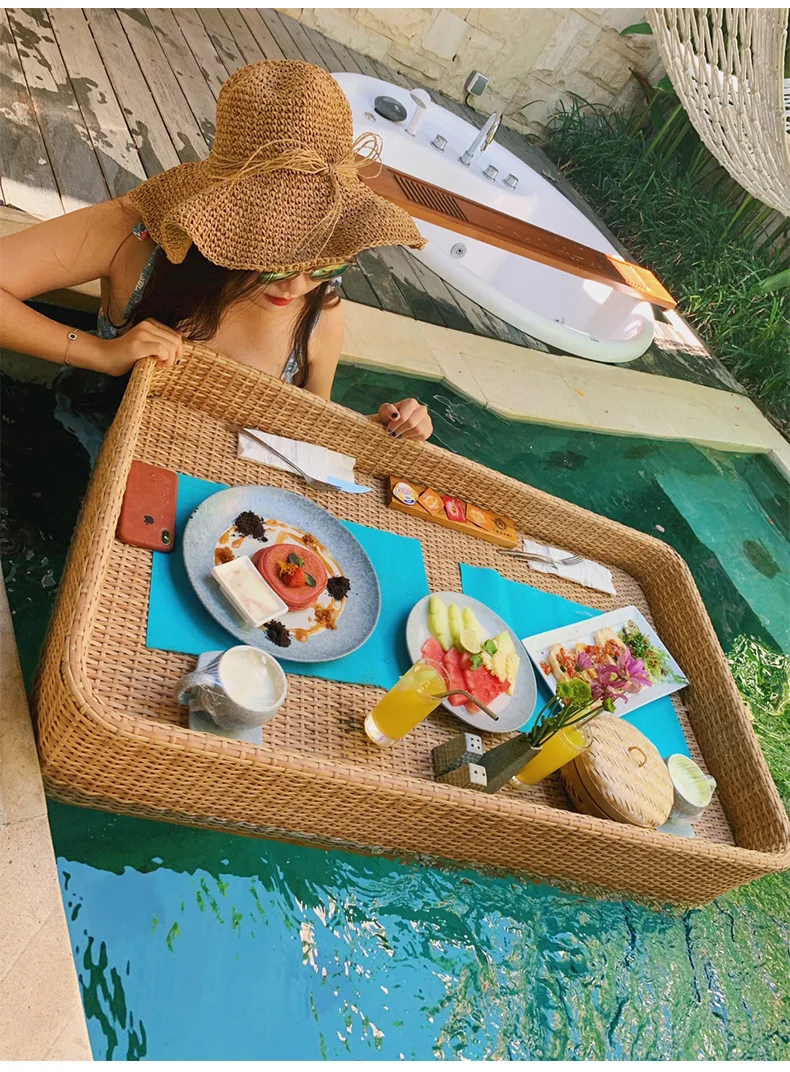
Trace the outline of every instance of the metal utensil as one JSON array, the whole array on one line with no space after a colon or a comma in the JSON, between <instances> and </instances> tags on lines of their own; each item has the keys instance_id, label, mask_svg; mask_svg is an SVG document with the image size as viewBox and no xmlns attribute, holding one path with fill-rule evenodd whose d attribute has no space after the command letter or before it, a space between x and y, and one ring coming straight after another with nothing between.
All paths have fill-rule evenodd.
<instances>
[{"instance_id":1,"label":"metal utensil","mask_svg":"<svg viewBox=\"0 0 790 1072\"><path fill-rule=\"evenodd\" d=\"M340 490L361 493L371 489L359 485L351 484L345 481L331 482L322 481L312 476L299 467L293 460L287 457L255 432L240 426L234 426L234 430L240 434L245 434L263 446L301 476L309 486L316 490Z\"/></svg>"},{"instance_id":2,"label":"metal utensil","mask_svg":"<svg viewBox=\"0 0 790 1072\"><path fill-rule=\"evenodd\" d=\"M437 699L446 699L451 696L462 695L472 702L494 721L499 721L499 716L492 711L492 710L471 694L465 690L460 688L456 688L438 695Z\"/></svg>"},{"instance_id":3,"label":"metal utensil","mask_svg":"<svg viewBox=\"0 0 790 1072\"><path fill-rule=\"evenodd\" d=\"M552 559L551 557L515 549L510 550L503 550L501 553L515 558L542 562L559 566L570 566L578 564L585 560L581 555L572 555L559 560Z\"/></svg>"}]
</instances>

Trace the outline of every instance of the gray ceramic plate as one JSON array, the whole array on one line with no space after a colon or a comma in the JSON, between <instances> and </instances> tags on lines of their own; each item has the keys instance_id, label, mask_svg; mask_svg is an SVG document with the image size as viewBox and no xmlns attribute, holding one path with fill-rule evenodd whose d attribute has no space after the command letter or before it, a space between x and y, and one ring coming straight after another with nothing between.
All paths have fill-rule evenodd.
<instances>
[{"instance_id":1,"label":"gray ceramic plate","mask_svg":"<svg viewBox=\"0 0 790 1072\"><path fill-rule=\"evenodd\" d=\"M205 500L191 516L184 531L182 548L187 574L202 604L221 626L242 642L261 649L279 658L299 662L324 662L342 657L358 649L371 635L379 619L381 600L379 583L371 561L360 543L343 524L327 511L309 500L290 492L267 486L241 486L219 492ZM218 538L231 526L238 514L248 509L266 519L276 519L302 532L309 532L325 546L351 584L350 593L338 621L336 630L323 630L302 643L293 639L288 648L278 647L270 642L262 629L255 629L245 624L225 599L210 572L214 564L214 553ZM252 554L264 544L248 538L236 551L237 555ZM290 626L288 614L280 619Z\"/></svg>"},{"instance_id":2,"label":"gray ceramic plate","mask_svg":"<svg viewBox=\"0 0 790 1072\"><path fill-rule=\"evenodd\" d=\"M497 722L482 712L476 715L469 714L463 705L455 707L444 701L443 706L451 713L475 729L491 732L511 732L522 727L533 713L537 697L537 686L534 672L527 653L522 643L500 617L482 603L461 593L441 592L435 594L447 604L455 603L462 609L470 607L480 623L486 637L492 638L506 630L509 634L520 659L515 691L512 697L504 694L496 698L490 706L499 717ZM431 635L427 623L428 596L414 605L407 622L406 639L410 658L415 661L421 657L422 647Z\"/></svg>"}]
</instances>

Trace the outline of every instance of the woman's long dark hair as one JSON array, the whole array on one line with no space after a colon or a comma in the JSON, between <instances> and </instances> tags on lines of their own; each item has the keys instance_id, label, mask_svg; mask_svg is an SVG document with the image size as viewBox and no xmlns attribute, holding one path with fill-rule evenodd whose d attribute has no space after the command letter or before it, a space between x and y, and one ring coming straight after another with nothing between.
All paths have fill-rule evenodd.
<instances>
[{"instance_id":1,"label":"woman's long dark hair","mask_svg":"<svg viewBox=\"0 0 790 1072\"><path fill-rule=\"evenodd\" d=\"M202 255L196 246L192 244L182 264L172 264L159 249L141 298L127 323L131 326L149 318L183 332L188 339L195 342L205 342L214 336L227 309L238 301L249 298L260 289L259 272L235 270L215 265ZM296 385L304 386L308 377L308 346L311 335L323 309L336 305L339 299L331 282L325 282L306 294L303 309L296 323L292 338L292 350L297 364Z\"/></svg>"}]
</instances>

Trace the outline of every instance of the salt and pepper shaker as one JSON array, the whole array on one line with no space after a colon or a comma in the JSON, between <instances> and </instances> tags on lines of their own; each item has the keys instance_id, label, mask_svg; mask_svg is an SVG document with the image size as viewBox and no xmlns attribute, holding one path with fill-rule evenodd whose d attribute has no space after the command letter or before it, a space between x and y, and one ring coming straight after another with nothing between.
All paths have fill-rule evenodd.
<instances>
[{"instance_id":1,"label":"salt and pepper shaker","mask_svg":"<svg viewBox=\"0 0 790 1072\"><path fill-rule=\"evenodd\" d=\"M524 767L540 750L530 744L526 735L519 734L485 753L481 737L470 733L463 733L432 749L432 756L436 780L460 787L480 789L487 793L495 793Z\"/></svg>"},{"instance_id":2,"label":"salt and pepper shaker","mask_svg":"<svg viewBox=\"0 0 790 1072\"><path fill-rule=\"evenodd\" d=\"M438 776L436 780L460 788L465 788L486 791L487 783L487 777L485 769L477 763L467 763L462 766L453 769Z\"/></svg>"},{"instance_id":3,"label":"salt and pepper shaker","mask_svg":"<svg viewBox=\"0 0 790 1072\"><path fill-rule=\"evenodd\" d=\"M432 754L435 777L439 779L442 775L455 770L466 764L479 764L484 751L481 736L471 733L463 733L434 748Z\"/></svg>"}]
</instances>

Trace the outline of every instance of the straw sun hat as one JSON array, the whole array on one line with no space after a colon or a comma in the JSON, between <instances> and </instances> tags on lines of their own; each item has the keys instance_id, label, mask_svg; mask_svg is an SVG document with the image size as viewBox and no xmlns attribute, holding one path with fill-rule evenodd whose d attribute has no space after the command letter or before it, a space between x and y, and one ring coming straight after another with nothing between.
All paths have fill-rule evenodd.
<instances>
[{"instance_id":1,"label":"straw sun hat","mask_svg":"<svg viewBox=\"0 0 790 1072\"><path fill-rule=\"evenodd\" d=\"M294 271L343 263L365 248L393 244L421 248L425 243L409 214L372 192L359 177L358 153L369 162L379 161L380 140L372 133L354 141L351 108L337 82L320 68L302 61L263 61L241 68L224 83L218 96L216 137L207 160L176 166L146 181L130 193L150 235L173 263L181 263L193 243L210 262L230 268L264 271Z\"/></svg>"}]
</instances>

